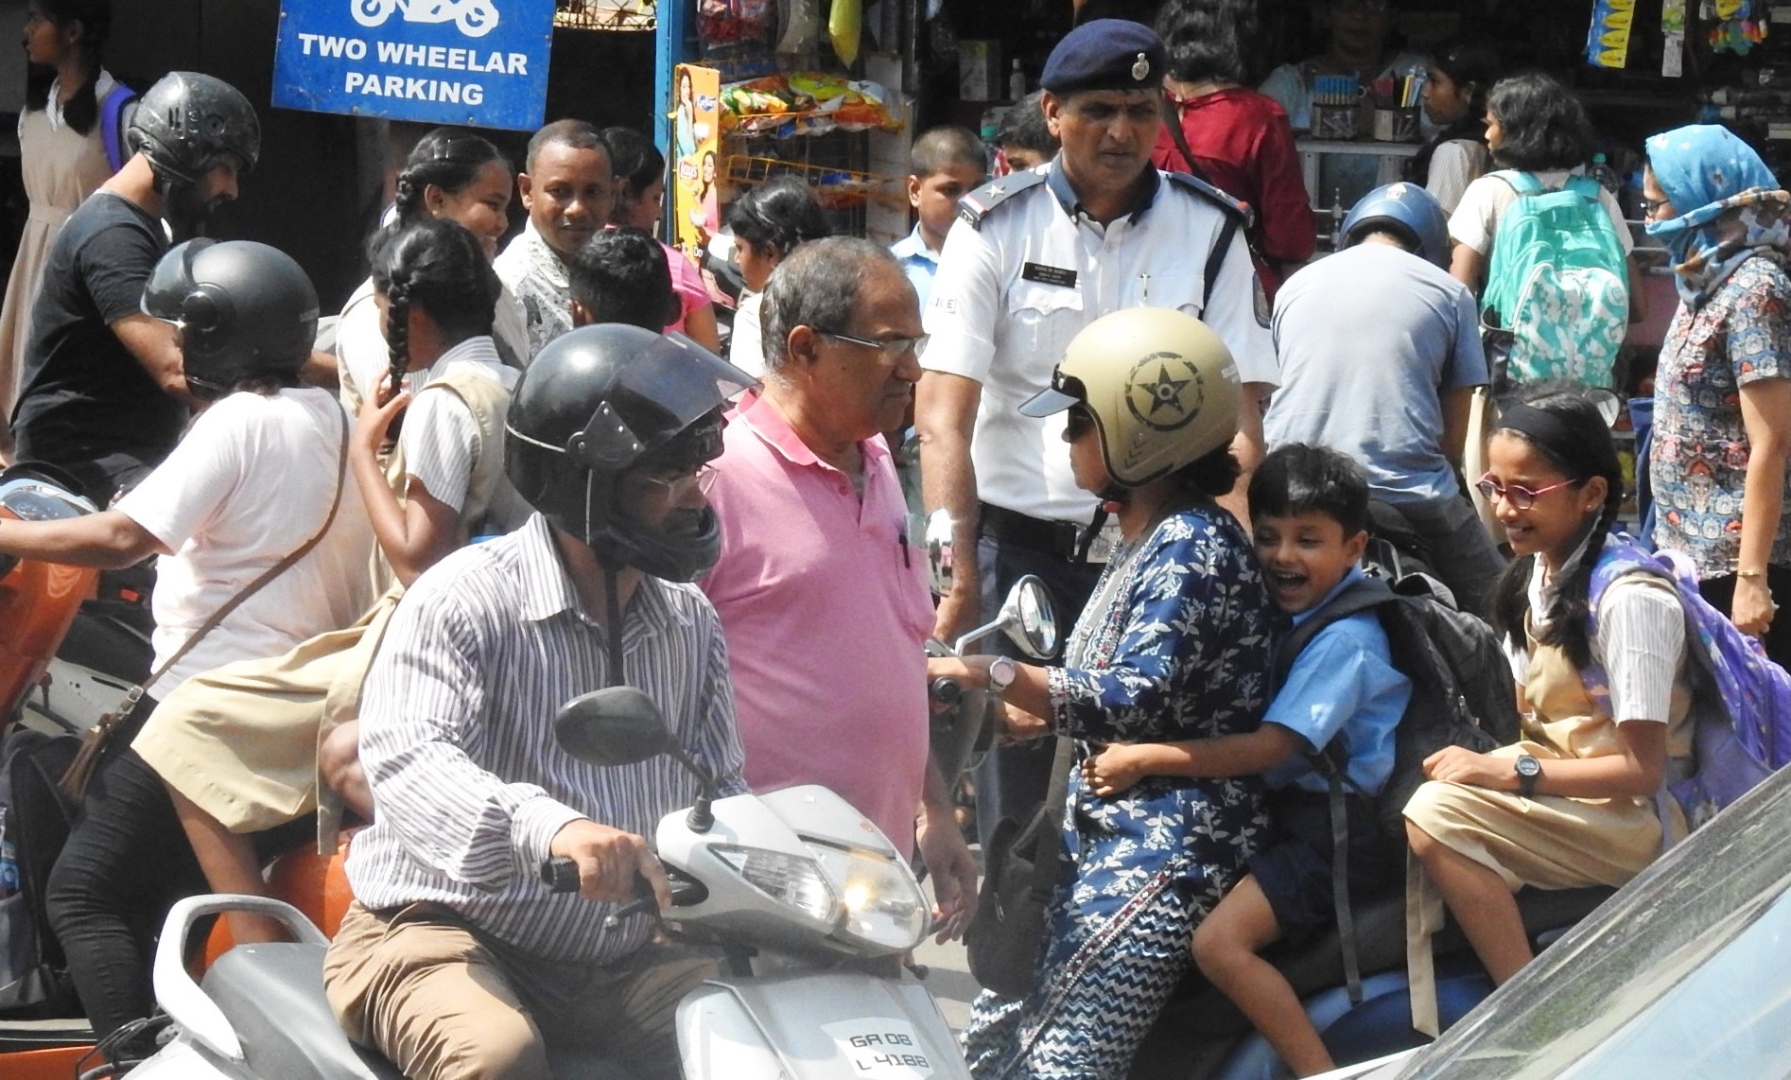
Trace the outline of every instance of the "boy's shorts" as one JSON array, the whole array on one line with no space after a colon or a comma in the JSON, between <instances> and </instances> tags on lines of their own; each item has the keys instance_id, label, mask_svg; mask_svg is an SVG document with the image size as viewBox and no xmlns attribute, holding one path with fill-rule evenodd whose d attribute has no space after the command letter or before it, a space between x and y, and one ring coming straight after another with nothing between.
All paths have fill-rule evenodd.
<instances>
[{"instance_id":1,"label":"boy's shorts","mask_svg":"<svg viewBox=\"0 0 1791 1080\"><path fill-rule=\"evenodd\" d=\"M1275 840L1247 862L1248 871L1257 879L1285 941L1298 944L1335 922L1332 864L1333 844L1329 796L1291 787L1270 794L1268 808L1279 829ZM1403 851L1383 833L1366 803L1353 792L1345 794L1348 824L1348 885L1352 900L1372 895L1387 885L1401 868Z\"/></svg>"}]
</instances>

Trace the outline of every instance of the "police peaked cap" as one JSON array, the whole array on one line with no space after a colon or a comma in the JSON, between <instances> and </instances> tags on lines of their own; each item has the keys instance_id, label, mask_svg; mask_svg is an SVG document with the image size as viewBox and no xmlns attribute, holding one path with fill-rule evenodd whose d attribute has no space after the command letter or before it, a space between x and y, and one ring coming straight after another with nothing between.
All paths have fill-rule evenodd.
<instances>
[{"instance_id":1,"label":"police peaked cap","mask_svg":"<svg viewBox=\"0 0 1791 1080\"><path fill-rule=\"evenodd\" d=\"M1039 85L1054 95L1087 90L1160 90L1167 65L1165 45L1149 27L1127 20L1097 18L1074 29L1059 42L1046 61Z\"/></svg>"}]
</instances>

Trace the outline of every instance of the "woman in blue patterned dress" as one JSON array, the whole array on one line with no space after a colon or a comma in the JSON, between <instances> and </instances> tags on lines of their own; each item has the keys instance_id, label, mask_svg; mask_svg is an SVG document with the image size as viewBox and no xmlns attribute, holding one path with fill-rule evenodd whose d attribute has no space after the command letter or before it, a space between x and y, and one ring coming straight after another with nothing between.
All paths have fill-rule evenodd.
<instances>
[{"instance_id":1,"label":"woman in blue patterned dress","mask_svg":"<svg viewBox=\"0 0 1791 1080\"><path fill-rule=\"evenodd\" d=\"M1269 603L1248 536L1213 498L1230 490L1239 469L1228 448L1236 431L1239 391L1235 366L1222 341L1196 319L1176 311L1140 308L1107 315L1076 335L1047 389L1021 407L1030 416L1070 411L1065 436L1078 486L1101 494L1123 535L1068 643L1065 668L1039 667L987 656L932 661L930 672L999 691L1008 705L1044 719L1083 748L1113 742L1165 741L1245 732L1258 726L1264 702L1269 640ZM1035 986L1023 1001L984 992L964 1037L972 1072L980 1080L1123 1078L1135 1050L1189 964L1188 935L1239 875L1267 826L1253 781L1151 778L1111 800L1093 795L1073 769L1065 813L1061 879L1047 911L1047 937Z\"/></svg>"},{"instance_id":2,"label":"woman in blue patterned dress","mask_svg":"<svg viewBox=\"0 0 1791 1080\"><path fill-rule=\"evenodd\" d=\"M1791 621L1776 623L1777 596L1791 597L1791 515L1784 513L1791 485L1786 459L1791 450L1791 279L1784 268L1791 253L1791 198L1751 147L1719 125L1694 125L1655 135L1648 140L1644 187L1649 234L1664 242L1671 255L1681 301L1662 347L1656 381L1650 472L1657 512L1656 545L1690 555L1698 570L1701 594L1746 633L1761 638L1770 658L1791 667Z\"/></svg>"}]
</instances>

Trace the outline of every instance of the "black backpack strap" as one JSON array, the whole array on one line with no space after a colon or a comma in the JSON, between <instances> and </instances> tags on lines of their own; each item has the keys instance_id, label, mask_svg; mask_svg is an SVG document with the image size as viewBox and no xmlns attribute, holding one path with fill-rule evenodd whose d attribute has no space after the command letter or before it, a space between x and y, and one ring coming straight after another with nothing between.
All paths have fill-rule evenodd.
<instances>
[{"instance_id":1,"label":"black backpack strap","mask_svg":"<svg viewBox=\"0 0 1791 1080\"><path fill-rule=\"evenodd\" d=\"M1364 578L1323 606L1322 610L1293 628L1278 644L1274 653L1269 692L1270 701L1279 691L1299 654L1315 637L1334 622L1397 600L1397 596L1385 582L1376 578Z\"/></svg>"},{"instance_id":2,"label":"black backpack strap","mask_svg":"<svg viewBox=\"0 0 1791 1080\"><path fill-rule=\"evenodd\" d=\"M1048 812L1057 815L1060 820L1068 793L1070 775L1075 766L1075 740L1067 736L1058 736L1043 808ZM1047 903L1056 884L1059 870L1058 859L1041 854L1033 860L1030 890L1035 896ZM1048 845L1046 850L1056 850Z\"/></svg>"},{"instance_id":3,"label":"black backpack strap","mask_svg":"<svg viewBox=\"0 0 1791 1080\"><path fill-rule=\"evenodd\" d=\"M1334 737L1322 752L1306 755L1314 768L1327 778L1333 852L1331 873L1334 908L1341 943L1348 995L1352 1006L1361 1004L1363 996L1358 945L1348 887L1349 832L1346 784L1366 801L1366 795L1346 774L1347 761ZM1283 685L1299 653L1323 630L1339 620L1400 600L1384 581L1366 577L1324 605L1323 609L1294 628L1277 646L1271 677L1271 700Z\"/></svg>"}]
</instances>

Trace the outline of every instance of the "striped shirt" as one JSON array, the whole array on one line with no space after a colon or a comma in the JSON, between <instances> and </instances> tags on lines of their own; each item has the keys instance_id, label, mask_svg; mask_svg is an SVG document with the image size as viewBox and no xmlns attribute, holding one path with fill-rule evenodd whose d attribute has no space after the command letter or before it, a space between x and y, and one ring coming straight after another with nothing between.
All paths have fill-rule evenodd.
<instances>
[{"instance_id":1,"label":"striped shirt","mask_svg":"<svg viewBox=\"0 0 1791 1080\"><path fill-rule=\"evenodd\" d=\"M623 956L650 940L652 920L633 918L612 932L602 925L613 906L546 891L536 876L557 830L580 817L651 838L660 818L696 800L697 782L666 755L629 767L603 768L578 762L555 746L550 723L563 702L608 684L604 631L582 609L544 518L536 514L516 533L451 554L416 580L395 614L364 687L359 751L378 805L378 821L354 840L346 869L356 898L375 911L425 900L445 904L493 936L547 959L606 962ZM648 577L634 595L623 617L625 679L657 701L683 748L723 781L721 795L744 792L725 644L715 611L697 589Z\"/></svg>"}]
</instances>

